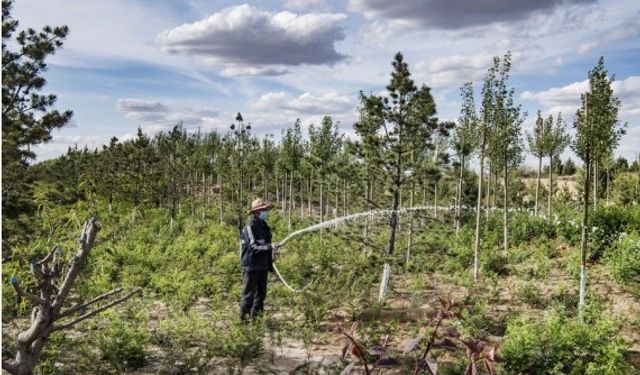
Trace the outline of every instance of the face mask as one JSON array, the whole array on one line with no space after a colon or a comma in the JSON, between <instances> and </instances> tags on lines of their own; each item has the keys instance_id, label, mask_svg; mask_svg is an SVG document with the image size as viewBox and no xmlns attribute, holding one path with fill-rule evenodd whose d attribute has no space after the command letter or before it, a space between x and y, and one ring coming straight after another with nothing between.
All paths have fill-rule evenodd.
<instances>
[{"instance_id":1,"label":"face mask","mask_svg":"<svg viewBox=\"0 0 640 375\"><path fill-rule=\"evenodd\" d=\"M268 216L268 211L261 211L259 214L259 218L262 220L266 220Z\"/></svg>"}]
</instances>

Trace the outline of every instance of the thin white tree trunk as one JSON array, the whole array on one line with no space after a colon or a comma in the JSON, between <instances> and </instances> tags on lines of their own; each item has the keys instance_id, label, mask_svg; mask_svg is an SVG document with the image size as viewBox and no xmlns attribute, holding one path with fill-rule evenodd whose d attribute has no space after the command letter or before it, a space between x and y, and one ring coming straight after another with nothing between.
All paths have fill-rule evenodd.
<instances>
[{"instance_id":1,"label":"thin white tree trunk","mask_svg":"<svg viewBox=\"0 0 640 375\"><path fill-rule=\"evenodd\" d=\"M293 192L293 172L290 172L289 177L289 197L288 202L289 200L288 209L288 228L291 229L292 210L294 209L295 198Z\"/></svg>"},{"instance_id":2,"label":"thin white tree trunk","mask_svg":"<svg viewBox=\"0 0 640 375\"><path fill-rule=\"evenodd\" d=\"M584 200L583 205L583 217L581 235L581 251L580 274L579 295L578 312L580 321L582 321L586 295L586 282L587 272L586 261L588 238L588 230L587 230L589 210L589 192L591 172L591 165L588 161L586 164L587 171L586 172L583 197Z\"/></svg>"},{"instance_id":3,"label":"thin white tree trunk","mask_svg":"<svg viewBox=\"0 0 640 375\"><path fill-rule=\"evenodd\" d=\"M505 157L504 164L504 169L503 173L504 183L504 191L503 204L504 208L503 219L503 235L504 253L505 257L508 253L508 174L507 161Z\"/></svg>"},{"instance_id":4,"label":"thin white tree trunk","mask_svg":"<svg viewBox=\"0 0 640 375\"><path fill-rule=\"evenodd\" d=\"M541 174L542 156L539 156L538 161L539 161L538 165L537 176L536 184L535 197L534 216L538 216L539 197L540 181Z\"/></svg>"},{"instance_id":5,"label":"thin white tree trunk","mask_svg":"<svg viewBox=\"0 0 640 375\"><path fill-rule=\"evenodd\" d=\"M389 283L391 270L391 267L389 263L385 262L383 268L382 278L380 286L379 295L379 301L383 301L386 295L387 291L389 287Z\"/></svg>"},{"instance_id":6,"label":"thin white tree trunk","mask_svg":"<svg viewBox=\"0 0 640 375\"><path fill-rule=\"evenodd\" d=\"M480 170L478 182L478 193L476 209L476 217L474 249L473 274L474 281L477 281L479 274L479 257L480 235L480 223L481 215L483 182L484 178L483 174L484 170L484 151L481 151L480 158Z\"/></svg>"},{"instance_id":7,"label":"thin white tree trunk","mask_svg":"<svg viewBox=\"0 0 640 375\"><path fill-rule=\"evenodd\" d=\"M549 162L549 189L548 202L547 215L550 219L551 218L552 210L552 202L554 189L553 180L553 155L550 155Z\"/></svg>"},{"instance_id":8,"label":"thin white tree trunk","mask_svg":"<svg viewBox=\"0 0 640 375\"><path fill-rule=\"evenodd\" d=\"M462 190L463 178L464 168L465 156L461 154L460 172L457 192L456 205L456 223L455 221L456 229L456 235L458 234L461 224L461 208Z\"/></svg>"}]
</instances>

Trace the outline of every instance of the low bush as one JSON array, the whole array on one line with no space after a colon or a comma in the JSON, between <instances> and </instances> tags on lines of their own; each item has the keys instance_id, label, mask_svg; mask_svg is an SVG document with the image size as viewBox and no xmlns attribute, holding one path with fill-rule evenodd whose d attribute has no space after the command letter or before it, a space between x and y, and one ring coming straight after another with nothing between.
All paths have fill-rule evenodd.
<instances>
[{"instance_id":1,"label":"low bush","mask_svg":"<svg viewBox=\"0 0 640 375\"><path fill-rule=\"evenodd\" d=\"M563 310L551 310L541 322L533 322L520 318L510 321L508 325L506 338L503 344L501 353L505 370L511 374L534 374L538 375L553 374L580 375L584 374L599 375L616 375L631 374L631 366L624 360L624 354L627 349L626 344L619 334L616 324L605 315L595 312L599 307L592 306L585 318L585 322L581 323L570 317Z\"/></svg>"},{"instance_id":2,"label":"low bush","mask_svg":"<svg viewBox=\"0 0 640 375\"><path fill-rule=\"evenodd\" d=\"M590 259L595 260L600 259L619 237L621 233L640 228L640 211L619 207L613 206L600 208L594 212L593 216L590 222L592 229L590 239L593 245L593 249L589 256Z\"/></svg>"},{"instance_id":3,"label":"low bush","mask_svg":"<svg viewBox=\"0 0 640 375\"><path fill-rule=\"evenodd\" d=\"M625 236L619 239L611 251L609 251L606 257L606 263L611 270L615 279L619 282L625 285L631 286L633 290L637 291L640 287L640 234L635 233Z\"/></svg>"},{"instance_id":4,"label":"low bush","mask_svg":"<svg viewBox=\"0 0 640 375\"><path fill-rule=\"evenodd\" d=\"M103 358L109 366L108 372L113 373L124 373L125 371L139 368L145 365L147 361L147 347L149 340L149 336L146 325L148 318L143 312L134 312L129 310L124 312L110 311L103 313L103 320L97 324L104 326L99 328L97 335L97 345L101 353Z\"/></svg>"}]
</instances>

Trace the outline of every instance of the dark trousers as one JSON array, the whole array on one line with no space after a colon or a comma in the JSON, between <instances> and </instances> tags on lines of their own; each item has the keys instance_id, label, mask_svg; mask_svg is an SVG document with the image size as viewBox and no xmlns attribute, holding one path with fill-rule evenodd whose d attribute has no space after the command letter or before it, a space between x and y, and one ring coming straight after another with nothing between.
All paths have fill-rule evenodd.
<instances>
[{"instance_id":1,"label":"dark trousers","mask_svg":"<svg viewBox=\"0 0 640 375\"><path fill-rule=\"evenodd\" d=\"M252 319L262 313L267 292L267 287L268 271L254 271L252 272L244 272L243 281L243 286L241 306L241 320L246 320L248 314Z\"/></svg>"}]
</instances>

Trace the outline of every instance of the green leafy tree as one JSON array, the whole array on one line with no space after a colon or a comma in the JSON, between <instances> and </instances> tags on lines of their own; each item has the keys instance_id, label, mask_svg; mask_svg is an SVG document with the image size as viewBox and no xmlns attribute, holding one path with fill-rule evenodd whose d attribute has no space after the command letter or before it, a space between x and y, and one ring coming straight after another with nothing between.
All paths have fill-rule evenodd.
<instances>
[{"instance_id":1,"label":"green leafy tree","mask_svg":"<svg viewBox=\"0 0 640 375\"><path fill-rule=\"evenodd\" d=\"M418 88L411 78L408 66L401 53L397 53L392 64L394 68L391 77L386 96L360 94L360 120L353 126L363 145L363 151L376 171L384 177L391 191L391 209L395 211L399 209L401 189L415 177L415 173L409 173L417 168L416 160L411 158L411 153L428 148L433 148L432 136L435 131L442 129L435 116L436 106L428 86L424 85ZM390 233L386 251L387 256L391 256L394 252L398 219L397 213L392 212L389 222ZM390 263L385 261L379 299L383 300L387 293L391 269Z\"/></svg>"},{"instance_id":2,"label":"green leafy tree","mask_svg":"<svg viewBox=\"0 0 640 375\"><path fill-rule=\"evenodd\" d=\"M504 191L503 200L503 242L504 252L508 252L508 210L509 184L508 180L509 170L518 166L522 161L523 146L520 138L521 126L525 115L521 111L521 106L514 104L514 89L507 86L511 64L511 54L507 53L502 59L497 67L497 78L494 82L495 97L494 108L494 131L492 135L490 151L493 166L502 173Z\"/></svg>"},{"instance_id":3,"label":"green leafy tree","mask_svg":"<svg viewBox=\"0 0 640 375\"><path fill-rule=\"evenodd\" d=\"M461 204L462 198L465 163L470 156L478 146L479 141L478 137L479 125L479 119L476 112L472 82L467 82L461 88L461 95L463 100L459 120L453 136L452 145L459 159L459 176L456 194L456 233L458 233L461 223Z\"/></svg>"},{"instance_id":4,"label":"green leafy tree","mask_svg":"<svg viewBox=\"0 0 640 375\"><path fill-rule=\"evenodd\" d=\"M69 31L67 26L54 27L46 26L39 32L31 28L17 32L19 22L11 17L12 1L2 0L2 197L3 225L3 249L10 249L15 241L15 235L28 229L28 215L34 211L33 196L33 179L29 172L29 164L36 156L31 147L50 141L52 130L63 127L72 117L72 111L61 112L51 109L58 99L54 94L40 94L47 81L42 75L46 70L46 58L60 49Z\"/></svg>"},{"instance_id":5,"label":"green leafy tree","mask_svg":"<svg viewBox=\"0 0 640 375\"><path fill-rule=\"evenodd\" d=\"M327 183L327 177L332 170L334 165L334 161L338 152L342 148L343 137L339 132L337 123L334 123L330 116L324 116L321 124L317 127L313 124L308 128L309 140L309 160L314 169L318 171L320 178L319 182L320 186L319 196L320 202L320 220L324 221L325 209L325 187Z\"/></svg>"},{"instance_id":6,"label":"green leafy tree","mask_svg":"<svg viewBox=\"0 0 640 375\"><path fill-rule=\"evenodd\" d=\"M304 155L304 144L302 135L300 119L297 119L292 128L288 128L283 131L282 141L281 141L280 167L284 172L285 181L288 181L288 200L285 198L285 206L288 216L288 224L291 228L291 218L293 207L295 201L293 189L294 172L298 170L301 164L302 159ZM285 182L283 192L286 196L287 187Z\"/></svg>"},{"instance_id":7,"label":"green leafy tree","mask_svg":"<svg viewBox=\"0 0 640 375\"><path fill-rule=\"evenodd\" d=\"M476 204L475 236L474 245L474 250L473 273L474 281L476 281L479 275L479 250L481 238L480 230L483 190L485 157L487 156L487 151L492 135L492 125L494 117L493 109L495 100L494 85L499 68L499 58L494 56L493 64L489 69L483 83L482 94L481 119L479 130L479 162L480 168L478 182L478 194Z\"/></svg>"},{"instance_id":8,"label":"green leafy tree","mask_svg":"<svg viewBox=\"0 0 640 375\"><path fill-rule=\"evenodd\" d=\"M553 126L553 117L550 115L548 119L548 125L545 123L546 132L545 130L546 146L545 152L549 159L549 191L548 200L547 215L550 216L552 211L552 202L554 189L553 182L553 170L554 162L569 144L570 142L570 138L566 131L566 125L562 118L561 113L559 113Z\"/></svg>"},{"instance_id":9,"label":"green leafy tree","mask_svg":"<svg viewBox=\"0 0 640 375\"><path fill-rule=\"evenodd\" d=\"M540 110L538 110L535 126L532 133L527 132L526 136L529 152L534 156L538 158L538 165L536 183L535 193L534 216L538 215L539 194L540 184L540 179L542 164L542 159L546 153L546 148L545 125Z\"/></svg>"},{"instance_id":10,"label":"green leafy tree","mask_svg":"<svg viewBox=\"0 0 640 375\"><path fill-rule=\"evenodd\" d=\"M621 103L619 99L614 96L612 86L613 79L610 79L604 65L604 60L601 56L596 66L589 73L589 91L581 95L582 104L574 119L574 127L576 131L576 136L571 146L575 153L584 162L585 174L583 186L583 217L582 221L579 308L579 312L581 319L584 310L586 291L587 254L589 215L589 192L592 175L592 167L604 153L604 151L614 149L617 145L621 136L624 132L624 128L618 119L618 114Z\"/></svg>"}]
</instances>

